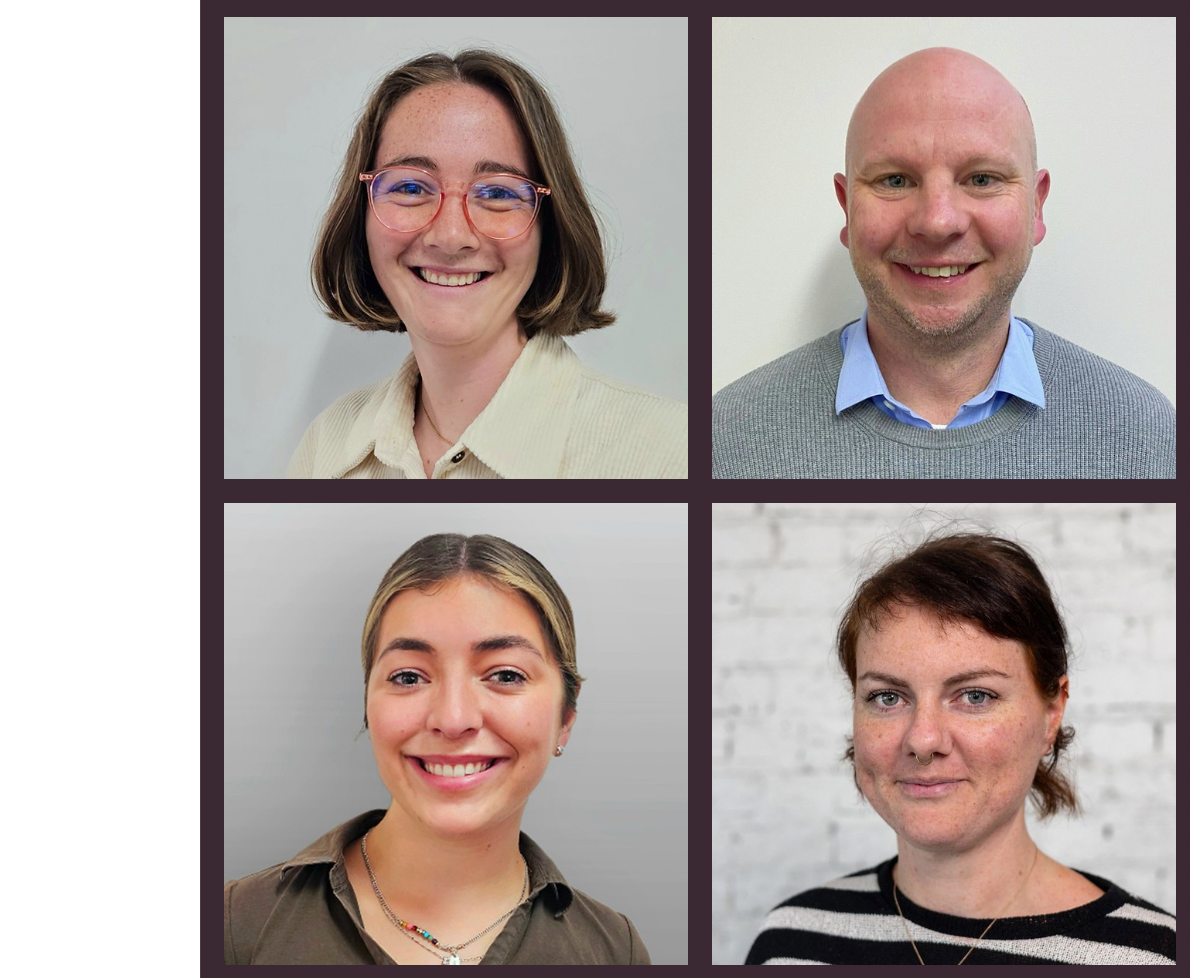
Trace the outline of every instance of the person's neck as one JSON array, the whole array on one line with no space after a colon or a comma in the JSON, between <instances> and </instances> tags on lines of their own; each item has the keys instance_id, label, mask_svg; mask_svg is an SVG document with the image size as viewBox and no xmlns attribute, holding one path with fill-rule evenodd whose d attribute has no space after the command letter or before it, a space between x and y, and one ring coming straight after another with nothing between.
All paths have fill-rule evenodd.
<instances>
[{"instance_id":1,"label":"person's neck","mask_svg":"<svg viewBox=\"0 0 1190 978\"><path fill-rule=\"evenodd\" d=\"M367 835L368 859L389 905L409 920L434 919L445 910L490 902L512 906L524 883L525 866L519 848L519 815L480 834L462 839L450 839L435 835L394 805Z\"/></svg>"},{"instance_id":2,"label":"person's neck","mask_svg":"<svg viewBox=\"0 0 1190 978\"><path fill-rule=\"evenodd\" d=\"M510 329L504 329L492 336L464 345L443 345L411 336L411 343L421 378L421 409L429 412L433 425L443 438L455 441L484 409L502 384L527 342L523 333L515 326Z\"/></svg>"},{"instance_id":3,"label":"person's neck","mask_svg":"<svg viewBox=\"0 0 1190 978\"><path fill-rule=\"evenodd\" d=\"M1025 826L1023 807L1016 820L974 848L960 852L943 852L917 847L902 838L898 837L898 860L894 870L894 883L899 891L917 905L937 912L973 918L991 919L1013 915L1014 906L1027 906L1027 881L1032 882L1031 874L1041 857Z\"/></svg>"},{"instance_id":4,"label":"person's neck","mask_svg":"<svg viewBox=\"0 0 1190 978\"><path fill-rule=\"evenodd\" d=\"M870 347L892 396L933 424L947 424L952 421L962 405L984 389L995 373L1008 341L1010 318L1007 313L991 326L958 338L940 338L936 340L899 329L889 329L869 311L867 332Z\"/></svg>"}]
</instances>

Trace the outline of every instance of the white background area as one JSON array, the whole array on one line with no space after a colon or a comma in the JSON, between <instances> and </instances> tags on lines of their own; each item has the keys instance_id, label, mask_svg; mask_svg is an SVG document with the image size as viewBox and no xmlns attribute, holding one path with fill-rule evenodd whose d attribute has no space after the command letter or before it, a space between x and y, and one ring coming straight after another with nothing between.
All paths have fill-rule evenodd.
<instances>
[{"instance_id":1,"label":"white background area","mask_svg":"<svg viewBox=\"0 0 1190 978\"><path fill-rule=\"evenodd\" d=\"M874 78L893 62L921 48L944 45L968 51L993 65L1023 94L1035 122L1039 166L1051 173L1051 191L1042 212L1048 229L1013 302L1013 312L1135 373L1175 401L1176 227L1175 23L1173 19L959 18L714 19L712 27L713 89L713 390L860 316L866 303L838 234L846 221L831 184L834 173L843 172L845 135L854 106Z\"/></svg>"},{"instance_id":2,"label":"white background area","mask_svg":"<svg viewBox=\"0 0 1190 978\"><path fill-rule=\"evenodd\" d=\"M322 409L344 394L395 373L410 350L407 333L363 332L326 318L317 308L308 274L314 242L359 114L376 84L400 63L426 53L485 46L520 62L545 86L558 108L584 186L604 228L610 275L604 305L619 315L615 325L566 339L587 366L657 394L687 399L687 22L685 18L512 18L494 14L480 18L230 18L225 21L225 172L224 176L225 306L225 478L280 478L306 427Z\"/></svg>"},{"instance_id":3,"label":"white background area","mask_svg":"<svg viewBox=\"0 0 1190 978\"><path fill-rule=\"evenodd\" d=\"M742 964L768 910L795 894L883 862L896 854L896 835L857 792L849 765L840 760L853 725L850 687L833 651L834 630L862 570L889 553L869 549L898 530L914 541L940 517L970 517L1024 545L1038 561L1064 615L1071 646L1070 696L1063 724L1076 728L1067 761L1085 814L1040 822L1027 802L1026 821L1039 848L1063 864L1101 876L1176 915L1175 824L1176 730L1175 507L1170 504L1037 504L959 505L931 504L923 521L913 520L918 504L730 504L713 507L712 735L713 964Z\"/></svg>"}]
</instances>

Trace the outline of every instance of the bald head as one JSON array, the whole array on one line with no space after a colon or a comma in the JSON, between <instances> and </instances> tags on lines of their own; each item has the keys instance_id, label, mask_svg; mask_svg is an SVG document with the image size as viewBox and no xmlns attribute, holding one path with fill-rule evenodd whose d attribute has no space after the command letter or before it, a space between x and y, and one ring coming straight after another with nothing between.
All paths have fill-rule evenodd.
<instances>
[{"instance_id":1,"label":"bald head","mask_svg":"<svg viewBox=\"0 0 1190 978\"><path fill-rule=\"evenodd\" d=\"M959 151L982 141L1017 158L1023 171L1036 172L1036 145L1031 116L1022 96L993 66L970 54L951 48L938 47L915 52L892 64L872 82L855 108L848 128L846 148L846 175L848 180L872 157L899 150L909 141L918 150L933 154L953 148L939 143L953 142Z\"/></svg>"}]
</instances>

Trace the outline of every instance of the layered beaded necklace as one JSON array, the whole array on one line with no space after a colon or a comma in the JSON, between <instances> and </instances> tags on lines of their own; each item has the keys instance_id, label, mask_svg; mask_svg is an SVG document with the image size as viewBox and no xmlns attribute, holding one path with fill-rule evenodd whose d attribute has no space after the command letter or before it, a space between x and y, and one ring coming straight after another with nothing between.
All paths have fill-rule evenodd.
<instances>
[{"instance_id":1,"label":"layered beaded necklace","mask_svg":"<svg viewBox=\"0 0 1190 978\"><path fill-rule=\"evenodd\" d=\"M456 965L481 960L482 956L461 959L458 954L459 949L467 946L486 934L511 915L514 911L525 899L528 893L528 868L526 862L524 880L521 895L516 904L478 934L463 942L453 945L447 945L442 943L425 929L413 923L405 921L394 914L388 906L381 892L367 855L366 846L367 832L361 840L361 851L373 890L382 909L387 917L402 934L414 942L417 946L433 953L446 952L441 963L445 965ZM427 942L431 946L427 947L422 941Z\"/></svg>"}]
</instances>

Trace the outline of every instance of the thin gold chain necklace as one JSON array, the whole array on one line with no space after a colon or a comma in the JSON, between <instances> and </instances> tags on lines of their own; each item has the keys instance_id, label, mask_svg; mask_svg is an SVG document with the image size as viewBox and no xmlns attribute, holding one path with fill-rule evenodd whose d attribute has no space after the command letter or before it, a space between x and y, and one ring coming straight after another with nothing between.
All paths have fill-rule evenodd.
<instances>
[{"instance_id":1,"label":"thin gold chain necklace","mask_svg":"<svg viewBox=\"0 0 1190 978\"><path fill-rule=\"evenodd\" d=\"M973 951L977 948L993 925L997 922L1019 897L1023 891L1030 877L1037 860L1039 850L1035 845L1035 852L1034 859L1021 887L997 917L991 921L977 940L958 963L958 965L963 964ZM908 929L907 922L901 909L897 897L897 887L894 874L893 879L893 891L894 903L902 920L905 931L919 961L924 966L924 962Z\"/></svg>"},{"instance_id":2,"label":"thin gold chain necklace","mask_svg":"<svg viewBox=\"0 0 1190 978\"><path fill-rule=\"evenodd\" d=\"M418 393L421 404L423 414L433 430L441 440L450 444L455 443L445 438L437 428L427 409L419 378L419 384Z\"/></svg>"}]
</instances>

